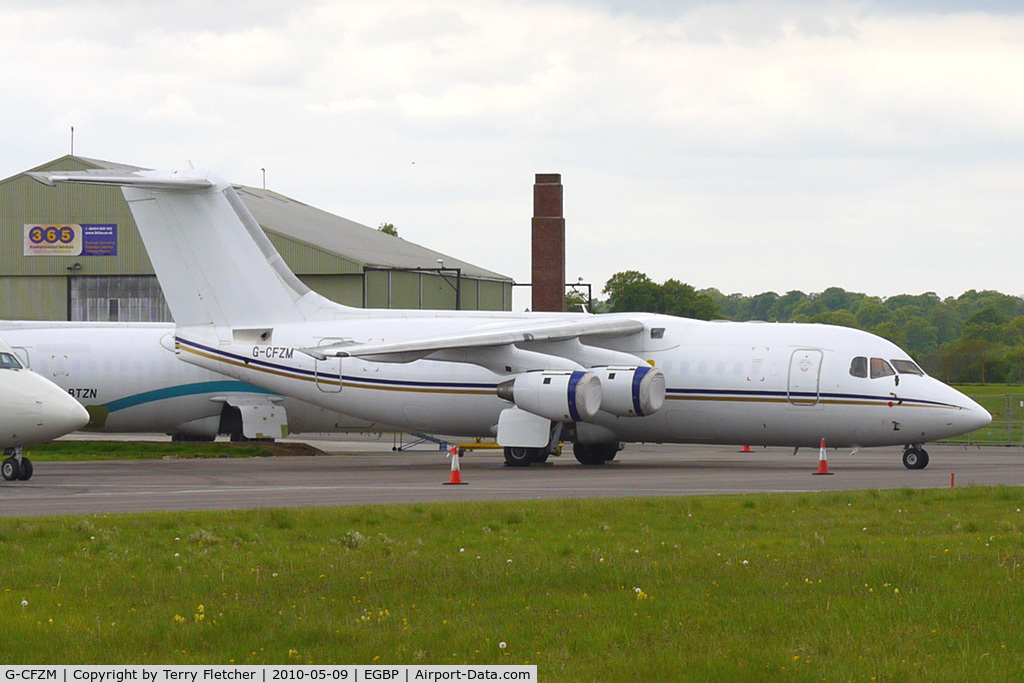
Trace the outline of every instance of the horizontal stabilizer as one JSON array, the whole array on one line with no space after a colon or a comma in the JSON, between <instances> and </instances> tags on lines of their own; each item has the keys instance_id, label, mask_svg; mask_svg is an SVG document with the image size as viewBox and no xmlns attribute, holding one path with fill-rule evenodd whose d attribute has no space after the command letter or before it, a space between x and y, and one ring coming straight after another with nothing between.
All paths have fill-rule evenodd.
<instances>
[{"instance_id":1,"label":"horizontal stabilizer","mask_svg":"<svg viewBox=\"0 0 1024 683\"><path fill-rule=\"evenodd\" d=\"M29 172L28 175L39 182L54 188L58 183L69 183L121 187L130 186L144 189L168 191L191 191L207 189L213 187L213 182L205 178L183 176L176 172L172 172L169 177L156 177L100 171L84 171L80 172Z\"/></svg>"}]
</instances>

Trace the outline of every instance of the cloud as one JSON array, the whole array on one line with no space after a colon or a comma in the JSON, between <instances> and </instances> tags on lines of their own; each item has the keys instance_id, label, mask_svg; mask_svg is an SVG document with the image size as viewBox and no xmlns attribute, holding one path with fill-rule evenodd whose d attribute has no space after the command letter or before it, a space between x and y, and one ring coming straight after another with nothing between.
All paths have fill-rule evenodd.
<instances>
[{"instance_id":1,"label":"cloud","mask_svg":"<svg viewBox=\"0 0 1024 683\"><path fill-rule=\"evenodd\" d=\"M828 3L723 1L685 3L444 1L421 3L375 2L139 3L97 0L53 5L6 3L0 11L0 77L8 89L0 103L4 177L66 152L69 125L76 125L79 153L155 167L189 158L239 182L258 183L264 167L271 188L369 225L394 222L404 237L528 281L530 191L535 172L561 172L566 186L570 280L582 276L599 287L616 270L633 269L734 292L841 286L877 293L993 287L1017 291L1010 257L976 258L963 244L1020 231L1024 86L1024 15L985 4L962 10L952 4ZM1024 249L1016 235L998 251L1008 254Z\"/></svg>"}]
</instances>

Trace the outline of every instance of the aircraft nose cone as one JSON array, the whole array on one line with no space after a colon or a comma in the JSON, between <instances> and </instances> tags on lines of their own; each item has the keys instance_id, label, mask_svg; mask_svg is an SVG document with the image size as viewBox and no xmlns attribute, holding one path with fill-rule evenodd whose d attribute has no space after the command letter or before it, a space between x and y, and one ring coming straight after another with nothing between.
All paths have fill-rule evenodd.
<instances>
[{"instance_id":1,"label":"aircraft nose cone","mask_svg":"<svg viewBox=\"0 0 1024 683\"><path fill-rule=\"evenodd\" d=\"M964 422L964 431L974 431L988 426L992 421L992 416L987 410L972 400L969 400L969 405L965 406L962 411L961 421Z\"/></svg>"},{"instance_id":2,"label":"aircraft nose cone","mask_svg":"<svg viewBox=\"0 0 1024 683\"><path fill-rule=\"evenodd\" d=\"M992 422L992 416L987 410L972 399L959 391L947 385L936 383L934 397L948 408L942 411L944 415L935 426L935 434L928 440L934 440L959 436L984 428Z\"/></svg>"},{"instance_id":3,"label":"aircraft nose cone","mask_svg":"<svg viewBox=\"0 0 1024 683\"><path fill-rule=\"evenodd\" d=\"M82 405L72 397L55 387L55 391L51 392L42 403L39 418L40 430L49 440L82 428L87 424L90 418L88 413Z\"/></svg>"},{"instance_id":4,"label":"aircraft nose cone","mask_svg":"<svg viewBox=\"0 0 1024 683\"><path fill-rule=\"evenodd\" d=\"M76 431L84 427L89 421L90 417L87 411L78 401L71 399L70 403L63 406L55 420L66 432Z\"/></svg>"}]
</instances>

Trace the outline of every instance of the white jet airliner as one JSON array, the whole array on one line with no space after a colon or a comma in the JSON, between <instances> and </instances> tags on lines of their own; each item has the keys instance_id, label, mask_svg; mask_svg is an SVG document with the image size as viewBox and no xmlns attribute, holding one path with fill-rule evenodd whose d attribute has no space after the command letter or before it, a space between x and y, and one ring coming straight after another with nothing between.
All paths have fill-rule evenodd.
<instances>
[{"instance_id":1,"label":"white jet airliner","mask_svg":"<svg viewBox=\"0 0 1024 683\"><path fill-rule=\"evenodd\" d=\"M886 340L858 330L822 325L706 322L652 314L590 314L360 310L336 304L308 289L288 268L229 184L212 174L190 171L34 173L33 177L49 185L72 182L122 187L176 322L175 345L181 359L255 385L360 418L417 431L497 438L509 466L543 461L563 439L573 441L575 458L587 465L612 460L623 442L710 443L817 447L822 439L831 447L904 446L904 465L914 469L928 465L923 443L966 433L989 424L991 416L974 401L921 371L906 352Z\"/></svg>"},{"instance_id":2,"label":"white jet airliner","mask_svg":"<svg viewBox=\"0 0 1024 683\"><path fill-rule=\"evenodd\" d=\"M89 416L85 409L58 386L23 366L9 346L0 339L0 446L6 456L0 464L0 475L7 481L31 479L33 466L30 460L22 455L23 446L45 442L81 428L87 423Z\"/></svg>"},{"instance_id":3,"label":"white jet airliner","mask_svg":"<svg viewBox=\"0 0 1024 683\"><path fill-rule=\"evenodd\" d=\"M300 432L361 432L388 431L388 427L339 414L335 411L279 395L260 388L178 360L174 353L174 324L139 323L0 321L0 331L22 363L61 387L87 409L91 418L85 429L98 432L139 432L171 434L176 440L212 439L218 434L229 434L233 440L277 438Z\"/></svg>"}]
</instances>

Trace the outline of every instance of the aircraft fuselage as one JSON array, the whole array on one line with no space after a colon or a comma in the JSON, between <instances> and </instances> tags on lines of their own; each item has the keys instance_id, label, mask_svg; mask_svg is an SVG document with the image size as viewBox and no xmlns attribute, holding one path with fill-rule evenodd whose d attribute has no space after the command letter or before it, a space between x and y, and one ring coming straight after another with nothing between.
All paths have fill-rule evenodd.
<instances>
[{"instance_id":1,"label":"aircraft fuselage","mask_svg":"<svg viewBox=\"0 0 1024 683\"><path fill-rule=\"evenodd\" d=\"M817 446L823 437L831 447L919 444L968 432L990 423L991 416L975 402L943 383L920 372L906 353L890 342L862 331L825 325L707 322L650 314L629 314L631 319L644 321L644 333L607 340L584 340L589 346L634 355L665 372L666 402L655 414L644 417L619 417L602 412L578 427L582 439L683 443ZM423 359L407 362L377 362L355 357L315 359L300 349L350 341L354 344L383 343L395 339L475 332L525 316L513 314L414 312L365 311L348 319L276 325L263 338L239 339L238 331L227 328L179 328L175 339L181 359L277 392L363 419L437 433L485 437L495 435L499 414L511 404L496 395L496 386L509 376L469 363ZM852 366L858 357L869 366L902 364L906 371L860 377ZM518 344L519 348L559 357L557 344Z\"/></svg>"}]
</instances>

